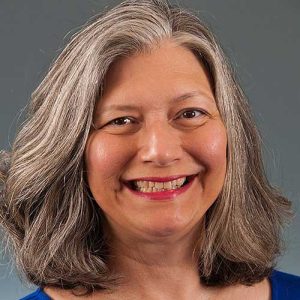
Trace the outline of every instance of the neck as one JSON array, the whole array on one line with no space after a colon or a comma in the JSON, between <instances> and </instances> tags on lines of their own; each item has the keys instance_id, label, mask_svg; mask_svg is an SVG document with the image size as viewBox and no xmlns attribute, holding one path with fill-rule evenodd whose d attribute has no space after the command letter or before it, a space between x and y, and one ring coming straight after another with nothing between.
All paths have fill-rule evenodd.
<instances>
[{"instance_id":1,"label":"neck","mask_svg":"<svg viewBox=\"0 0 300 300\"><path fill-rule=\"evenodd\" d=\"M197 264L197 258L194 252L195 246L201 232L197 227L194 231L179 237L157 238L149 240L147 239L139 240L128 236L120 235L122 238L114 239L111 245L113 260L112 268L118 274L122 274L123 281L120 288L120 292L130 294L133 300L133 293L137 298L152 299L197 299L194 295L204 288L200 283Z\"/></svg>"}]
</instances>

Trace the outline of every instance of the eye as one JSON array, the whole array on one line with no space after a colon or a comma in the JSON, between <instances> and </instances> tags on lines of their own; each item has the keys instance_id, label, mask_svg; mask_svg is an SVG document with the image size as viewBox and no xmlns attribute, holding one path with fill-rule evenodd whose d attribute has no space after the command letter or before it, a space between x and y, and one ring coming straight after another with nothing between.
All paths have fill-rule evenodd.
<instances>
[{"instance_id":1,"label":"eye","mask_svg":"<svg viewBox=\"0 0 300 300\"><path fill-rule=\"evenodd\" d=\"M203 111L198 109L188 109L190 110L186 110L182 112L179 116L179 118L190 119L196 118L206 114L207 113Z\"/></svg>"},{"instance_id":2,"label":"eye","mask_svg":"<svg viewBox=\"0 0 300 300\"><path fill-rule=\"evenodd\" d=\"M131 123L135 123L136 122L132 118L125 116L123 117L117 118L113 120L106 124L107 125L117 126L121 126L126 125Z\"/></svg>"},{"instance_id":3,"label":"eye","mask_svg":"<svg viewBox=\"0 0 300 300\"><path fill-rule=\"evenodd\" d=\"M103 125L98 129L100 129L107 133L115 135L125 135L132 134L138 131L140 127L140 123L137 118L127 116L123 116L121 117L115 118Z\"/></svg>"},{"instance_id":4,"label":"eye","mask_svg":"<svg viewBox=\"0 0 300 300\"><path fill-rule=\"evenodd\" d=\"M190 129L194 129L205 124L208 121L208 117L211 115L209 113L201 108L202 109L196 108L186 108L186 109L179 111L175 120L177 124L183 128Z\"/></svg>"}]
</instances>

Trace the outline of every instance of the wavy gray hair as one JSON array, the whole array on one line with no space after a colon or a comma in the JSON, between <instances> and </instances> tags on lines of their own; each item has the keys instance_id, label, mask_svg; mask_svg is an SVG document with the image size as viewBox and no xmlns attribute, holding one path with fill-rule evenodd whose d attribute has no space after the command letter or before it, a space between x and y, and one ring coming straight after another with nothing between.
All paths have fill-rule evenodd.
<instances>
[{"instance_id":1,"label":"wavy gray hair","mask_svg":"<svg viewBox=\"0 0 300 300\"><path fill-rule=\"evenodd\" d=\"M193 52L205 66L211 78L216 102L228 134L227 171L224 186L216 201L206 214L206 230L203 245L194 250L199 262L199 275L203 282L209 285L221 285L238 283L249 284L260 281L269 274L281 249L280 230L285 219L289 214L290 202L269 184L264 173L260 147L260 140L246 100L220 47L210 30L191 12L162 0L127 0L98 16L74 36L53 64L45 78L33 93L26 122L18 134L12 147L10 164L1 174L3 189L0 212L2 226L6 232L18 268L28 281L40 286L55 286L67 289L84 288L87 295L95 289L108 289L114 287L118 278L117 274L111 274L107 264L109 257L109 248L106 242L105 217L92 197L86 182L83 154L92 123L96 101L101 101L104 78L111 64L118 58L158 47L162 40L169 39Z\"/></svg>"}]
</instances>

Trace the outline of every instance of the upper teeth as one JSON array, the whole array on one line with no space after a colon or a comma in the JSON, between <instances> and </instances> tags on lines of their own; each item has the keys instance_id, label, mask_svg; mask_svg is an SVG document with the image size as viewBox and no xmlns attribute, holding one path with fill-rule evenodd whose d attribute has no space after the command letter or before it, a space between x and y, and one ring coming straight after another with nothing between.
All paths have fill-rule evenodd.
<instances>
[{"instance_id":1,"label":"upper teeth","mask_svg":"<svg viewBox=\"0 0 300 300\"><path fill-rule=\"evenodd\" d=\"M164 190L168 190L175 189L181 186L182 186L186 179L186 177L183 177L175 180L164 182L143 181L134 181L135 186L140 190L146 192L144 191L148 192Z\"/></svg>"}]
</instances>

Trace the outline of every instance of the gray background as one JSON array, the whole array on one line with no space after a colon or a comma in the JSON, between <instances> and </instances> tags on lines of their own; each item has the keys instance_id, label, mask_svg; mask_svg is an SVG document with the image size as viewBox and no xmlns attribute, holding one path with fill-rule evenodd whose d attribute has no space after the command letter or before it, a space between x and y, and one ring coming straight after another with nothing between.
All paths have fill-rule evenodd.
<instances>
[{"instance_id":1,"label":"gray background","mask_svg":"<svg viewBox=\"0 0 300 300\"><path fill-rule=\"evenodd\" d=\"M282 190L293 202L296 214L290 226L286 228L284 236L287 242L287 251L278 264L278 269L300 275L300 237L299 233L300 223L300 184L300 162L299 158L300 148L299 136L300 126L300 84L299 80L300 64L300 1L294 0L238 0L229 0L223 1L213 0L185 1L176 1L186 7L198 10L203 19L213 29L231 60L242 86L249 100L264 142L264 158L268 175L271 182ZM8 149L14 138L16 129L21 123L25 114L20 113L25 109L31 93L42 79L53 59L57 56L72 34L91 17L100 11L106 4L110 7L121 1L63 0L26 0L1 0L0 7L0 91L1 106L0 115L1 128L0 135L0 149ZM3 254L1 259L0 274L0 300L16 299L36 288L23 286L8 262L8 257Z\"/></svg>"}]
</instances>

